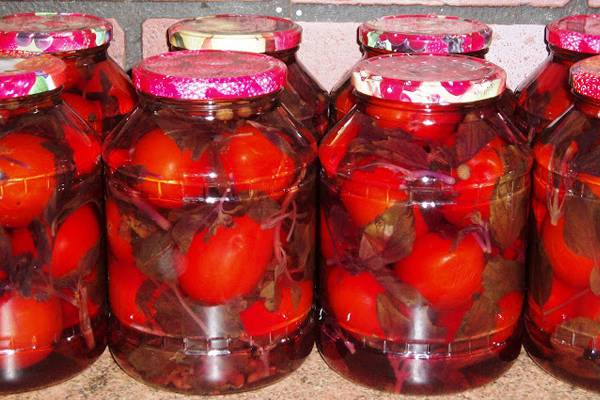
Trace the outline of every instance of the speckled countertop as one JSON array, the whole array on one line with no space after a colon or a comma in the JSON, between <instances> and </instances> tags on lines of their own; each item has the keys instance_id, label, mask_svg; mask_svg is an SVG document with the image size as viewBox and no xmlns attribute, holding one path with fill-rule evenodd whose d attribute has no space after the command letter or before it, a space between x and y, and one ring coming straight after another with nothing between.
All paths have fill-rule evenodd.
<instances>
[{"instance_id":1,"label":"speckled countertop","mask_svg":"<svg viewBox=\"0 0 600 400\"><path fill-rule=\"evenodd\" d=\"M92 367L70 381L47 389L16 395L5 396L2 400L52 400L56 399L133 400L183 399L185 396L152 389L130 378L117 367L107 350ZM345 380L329 369L321 359L317 352L313 351L302 367L289 377L271 386L258 391L223 397L206 397L202 399L253 400L325 400L400 399L404 396L386 394L355 385ZM513 367L503 376L495 382L481 388L452 396L437 396L432 399L500 399L504 400L515 399L561 399L589 400L600 396L561 382L544 373L523 352ZM414 399L427 399L424 397L410 397Z\"/></svg>"}]
</instances>

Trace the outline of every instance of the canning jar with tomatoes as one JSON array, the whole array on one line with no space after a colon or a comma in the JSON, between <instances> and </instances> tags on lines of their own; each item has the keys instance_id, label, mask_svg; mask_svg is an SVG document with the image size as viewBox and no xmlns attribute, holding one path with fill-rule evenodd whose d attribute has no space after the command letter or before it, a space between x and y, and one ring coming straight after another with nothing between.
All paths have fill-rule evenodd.
<instances>
[{"instance_id":1,"label":"canning jar with tomatoes","mask_svg":"<svg viewBox=\"0 0 600 400\"><path fill-rule=\"evenodd\" d=\"M570 69L570 84L575 105L550 127L541 133L534 147L534 162L532 210L535 218L530 259L528 306L525 320L526 332L525 347L534 360L544 369L553 375L572 384L600 392L600 369L598 363L600 349L600 183L600 55L576 62Z\"/></svg>"},{"instance_id":2,"label":"canning jar with tomatoes","mask_svg":"<svg viewBox=\"0 0 600 400\"><path fill-rule=\"evenodd\" d=\"M113 34L113 24L106 19L91 15L74 13L49 13L45 12L5 15L0 17L0 53L18 54L27 53L37 54L42 53L51 54L62 59L66 65L66 77L62 94L63 101L73 108L102 139L136 106L137 98L134 88L125 72L107 53Z\"/></svg>"},{"instance_id":3,"label":"canning jar with tomatoes","mask_svg":"<svg viewBox=\"0 0 600 400\"><path fill-rule=\"evenodd\" d=\"M317 346L331 368L350 380L385 391L414 394L436 394L460 391L492 381L510 367L520 352L521 340L520 318L524 293L525 226L528 210L531 158L526 147L503 118L498 106L505 87L506 72L492 63L474 57L390 54L366 59L353 68L352 80L358 102L345 121L340 122L322 141L319 152L321 164L321 226L320 314Z\"/></svg>"},{"instance_id":4,"label":"canning jar with tomatoes","mask_svg":"<svg viewBox=\"0 0 600 400\"><path fill-rule=\"evenodd\" d=\"M314 340L312 308L314 267L316 143L309 140L278 100L285 81L286 64L263 54L210 50L169 52L144 60L133 69L133 80L140 94L140 105L112 137L103 154L107 167L107 227L109 247L109 298L112 312L110 348L117 362L127 373L149 385L188 394L221 394L260 388L294 371L310 353Z\"/></svg>"},{"instance_id":5,"label":"canning jar with tomatoes","mask_svg":"<svg viewBox=\"0 0 600 400\"><path fill-rule=\"evenodd\" d=\"M61 382L75 375L94 362L106 347L108 319L105 301L104 237L101 223L102 213L101 201L103 196L100 161L101 144L86 123L61 100L60 88L65 80L65 63L49 54L27 58L0 57L0 394L30 390Z\"/></svg>"},{"instance_id":6,"label":"canning jar with tomatoes","mask_svg":"<svg viewBox=\"0 0 600 400\"><path fill-rule=\"evenodd\" d=\"M363 60L369 58L390 53L447 55L448 54L462 54L481 58L485 57L492 39L492 29L487 25L476 20L465 19L453 16L429 15L392 15L365 22L360 25L357 30L357 38ZM330 118L332 126L348 114L357 101L354 95L351 80L352 68L342 78L331 91Z\"/></svg>"},{"instance_id":7,"label":"canning jar with tomatoes","mask_svg":"<svg viewBox=\"0 0 600 400\"><path fill-rule=\"evenodd\" d=\"M566 112L575 102L569 86L569 69L575 62L595 55L600 54L600 14L588 14L586 15L572 15L554 21L547 25L545 31L545 40L549 55L515 90L516 109L514 118L517 126L527 137L531 143L544 129Z\"/></svg>"},{"instance_id":8,"label":"canning jar with tomatoes","mask_svg":"<svg viewBox=\"0 0 600 400\"><path fill-rule=\"evenodd\" d=\"M303 124L318 141L328 130L328 94L298 59L297 54L302 38L302 28L297 24L287 19L268 16L223 14L182 20L169 27L167 34L170 50L196 50L205 49L239 51L267 54L284 62L287 67L287 78L280 96L281 103L293 115L295 119Z\"/></svg>"}]
</instances>

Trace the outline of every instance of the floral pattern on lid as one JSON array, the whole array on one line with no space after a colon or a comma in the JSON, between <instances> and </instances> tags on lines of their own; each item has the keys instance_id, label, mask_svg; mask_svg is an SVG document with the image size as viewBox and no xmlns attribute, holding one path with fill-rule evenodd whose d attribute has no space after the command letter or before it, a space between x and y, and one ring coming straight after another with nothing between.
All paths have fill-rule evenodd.
<instances>
[{"instance_id":1,"label":"floral pattern on lid","mask_svg":"<svg viewBox=\"0 0 600 400\"><path fill-rule=\"evenodd\" d=\"M571 67L570 72L570 84L573 91L578 94L598 100L600 100L600 56L594 56L578 62Z\"/></svg>"},{"instance_id":2,"label":"floral pattern on lid","mask_svg":"<svg viewBox=\"0 0 600 400\"><path fill-rule=\"evenodd\" d=\"M171 26L168 30L168 37L171 45L182 49L193 50L207 49L243 51L259 53L282 51L298 47L301 41L302 29L298 24L286 19L267 16L223 14L182 20Z\"/></svg>"},{"instance_id":3,"label":"floral pattern on lid","mask_svg":"<svg viewBox=\"0 0 600 400\"><path fill-rule=\"evenodd\" d=\"M468 56L411 55L394 53L367 59L360 62L352 69L352 83L357 92L365 95L387 100L421 104L458 104L485 100L501 95L505 89L506 77L505 71L491 62Z\"/></svg>"},{"instance_id":4,"label":"floral pattern on lid","mask_svg":"<svg viewBox=\"0 0 600 400\"><path fill-rule=\"evenodd\" d=\"M242 52L211 50L192 50L176 52L165 53L145 59L133 68L133 79L135 87L142 92L159 97L181 100L231 100L256 97L266 95L281 89L285 81L287 69L284 63L270 56L259 54Z\"/></svg>"},{"instance_id":5,"label":"floral pattern on lid","mask_svg":"<svg viewBox=\"0 0 600 400\"><path fill-rule=\"evenodd\" d=\"M0 16L0 51L9 52L52 53L75 51L93 48L107 44L111 41L113 28L111 23L107 20L96 16L76 13L24 13Z\"/></svg>"},{"instance_id":6,"label":"floral pattern on lid","mask_svg":"<svg viewBox=\"0 0 600 400\"><path fill-rule=\"evenodd\" d=\"M0 99L8 99L28 96L51 91L56 89L62 86L65 80L65 65L63 61L50 55L40 55L27 58L0 57Z\"/></svg>"},{"instance_id":7,"label":"floral pattern on lid","mask_svg":"<svg viewBox=\"0 0 600 400\"><path fill-rule=\"evenodd\" d=\"M394 16L387 16L361 24L358 29L358 39L361 44L370 48L381 49L392 52L407 53L438 54L459 54L475 52L487 49L491 43L492 35L492 29L487 25L475 20L465 19L453 16L427 15L398 15Z\"/></svg>"},{"instance_id":8,"label":"floral pattern on lid","mask_svg":"<svg viewBox=\"0 0 600 400\"><path fill-rule=\"evenodd\" d=\"M547 25L545 30L546 42L550 45L562 49L580 53L595 54L600 54L600 14L584 14L580 15L572 15L554 21Z\"/></svg>"}]
</instances>

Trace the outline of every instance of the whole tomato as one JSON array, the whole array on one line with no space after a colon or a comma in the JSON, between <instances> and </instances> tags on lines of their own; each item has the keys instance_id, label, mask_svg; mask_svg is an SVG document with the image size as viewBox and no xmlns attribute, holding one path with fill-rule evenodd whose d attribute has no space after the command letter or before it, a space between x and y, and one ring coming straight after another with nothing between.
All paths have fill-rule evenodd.
<instances>
[{"instance_id":1,"label":"whole tomato","mask_svg":"<svg viewBox=\"0 0 600 400\"><path fill-rule=\"evenodd\" d=\"M559 218L556 225L553 225L549 217L543 222L541 237L544 249L552 267L554 275L563 282L571 286L583 288L588 286L590 281L590 275L594 266L593 260L584 256L579 255L568 246L565 240L564 233L565 220L564 216Z\"/></svg>"},{"instance_id":2,"label":"whole tomato","mask_svg":"<svg viewBox=\"0 0 600 400\"><path fill-rule=\"evenodd\" d=\"M44 139L27 133L10 133L0 138L0 174L3 178L0 182L0 188L2 192L0 199L0 224L9 227L25 227L34 219L40 216L54 193L56 168L54 154L44 147Z\"/></svg>"},{"instance_id":3,"label":"whole tomato","mask_svg":"<svg viewBox=\"0 0 600 400\"><path fill-rule=\"evenodd\" d=\"M331 177L337 176L339 165L345 157L352 141L358 136L359 130L359 124L355 123L351 120L347 120L335 133L325 136L319 147L319 157L321 165L326 174Z\"/></svg>"},{"instance_id":4,"label":"whole tomato","mask_svg":"<svg viewBox=\"0 0 600 400\"><path fill-rule=\"evenodd\" d=\"M275 336L293 332L304 320L307 316L312 306L313 294L313 285L312 281L303 281L298 284L299 288L298 299L294 299L293 289L288 285L281 287L281 298L277 309L270 311L265 307L265 300L256 301L245 310L240 313L240 318L246 332L249 336L260 336L269 334Z\"/></svg>"},{"instance_id":5,"label":"whole tomato","mask_svg":"<svg viewBox=\"0 0 600 400\"><path fill-rule=\"evenodd\" d=\"M99 167L101 151L101 145L98 139L92 135L87 135L78 130L77 130L70 126L64 124L63 129L65 138L73 153L73 160L75 165L77 177L89 174Z\"/></svg>"},{"instance_id":6,"label":"whole tomato","mask_svg":"<svg viewBox=\"0 0 600 400\"><path fill-rule=\"evenodd\" d=\"M118 261L127 264L135 264L132 245L131 244L131 234L116 203L112 199L107 199L106 204L106 228L109 245L109 249Z\"/></svg>"},{"instance_id":7,"label":"whole tomato","mask_svg":"<svg viewBox=\"0 0 600 400\"><path fill-rule=\"evenodd\" d=\"M10 370L27 368L45 359L53 350L53 343L59 339L62 329L62 319L60 302L54 297L41 301L25 297L17 293L5 293L0 299L0 337L2 341L0 348L0 370Z\"/></svg>"},{"instance_id":8,"label":"whole tomato","mask_svg":"<svg viewBox=\"0 0 600 400\"><path fill-rule=\"evenodd\" d=\"M139 290L145 281L149 278L144 274L133 264L111 260L108 267L109 287L108 291L111 311L114 316L123 324L130 327L145 327L148 323L148 317L138 303L137 298Z\"/></svg>"},{"instance_id":9,"label":"whole tomato","mask_svg":"<svg viewBox=\"0 0 600 400\"><path fill-rule=\"evenodd\" d=\"M203 151L198 159L194 159L192 150L180 148L176 141L161 129L156 128L143 135L135 145L131 157L132 165L142 167L145 176L138 185L139 189L144 193L152 204L164 208L177 208L183 206L185 197L197 197L203 193L205 181L203 174L210 172L210 155L209 151Z\"/></svg>"},{"instance_id":10,"label":"whole tomato","mask_svg":"<svg viewBox=\"0 0 600 400\"><path fill-rule=\"evenodd\" d=\"M499 138L494 138L468 161L455 169L452 174L456 181L453 187L456 194L451 203L443 205L441 210L446 220L459 227L464 227L472 224L471 217L477 211L482 219L488 220L490 215L490 205L498 179L504 175L504 162L497 152L502 148L503 144Z\"/></svg>"},{"instance_id":11,"label":"whole tomato","mask_svg":"<svg viewBox=\"0 0 600 400\"><path fill-rule=\"evenodd\" d=\"M538 305L531 293L528 297L528 306L527 315L539 329L548 333L553 333L558 325L576 316L578 312L577 302L575 301L575 297L580 290L570 286L555 278L552 281L550 294L544 305Z\"/></svg>"},{"instance_id":12,"label":"whole tomato","mask_svg":"<svg viewBox=\"0 0 600 400\"><path fill-rule=\"evenodd\" d=\"M333 266L326 273L326 279L327 301L338 324L344 329L359 336L385 338L385 334L378 319L377 303L379 295L385 293L385 289L380 285L372 274L366 271L353 275L340 266Z\"/></svg>"},{"instance_id":13,"label":"whole tomato","mask_svg":"<svg viewBox=\"0 0 600 400\"><path fill-rule=\"evenodd\" d=\"M97 215L93 208L89 203L80 207L74 211L63 221L56 234L52 251L50 265L50 274L55 278L61 278L76 271L82 261L93 248L98 245L101 236L101 232Z\"/></svg>"},{"instance_id":14,"label":"whole tomato","mask_svg":"<svg viewBox=\"0 0 600 400\"><path fill-rule=\"evenodd\" d=\"M188 251L186 267L179 277L179 283L183 291L194 300L200 302L208 304L222 304L238 296L242 296L253 290L263 276L272 258L275 232L274 228L263 229L261 225L248 216L233 217L231 226L219 226L212 232L209 228L199 232L194 236Z\"/></svg>"},{"instance_id":15,"label":"whole tomato","mask_svg":"<svg viewBox=\"0 0 600 400\"><path fill-rule=\"evenodd\" d=\"M81 96L75 93L63 92L61 97L71 108L79 114L96 133L102 133L103 129L103 116L102 107L99 101L87 100Z\"/></svg>"},{"instance_id":16,"label":"whole tomato","mask_svg":"<svg viewBox=\"0 0 600 400\"><path fill-rule=\"evenodd\" d=\"M436 233L428 233L415 241L411 254L395 264L394 272L398 278L416 288L428 301L435 309L442 310L458 308L471 300L474 295L482 289L482 275L485 265L485 260L483 251L474 236L470 234L457 241L447 239Z\"/></svg>"},{"instance_id":17,"label":"whole tomato","mask_svg":"<svg viewBox=\"0 0 600 400\"><path fill-rule=\"evenodd\" d=\"M224 170L227 179L232 182L237 191L255 191L267 193L274 199L278 199L293 182L296 166L293 158L272 142L256 127L249 124L244 124L233 133L226 137L219 151L219 158Z\"/></svg>"},{"instance_id":18,"label":"whole tomato","mask_svg":"<svg viewBox=\"0 0 600 400\"><path fill-rule=\"evenodd\" d=\"M498 302L499 311L496 314L496 332L493 336L492 340L498 343L503 342L509 338L514 333L521 314L523 302L523 294L519 291L513 291L503 296Z\"/></svg>"}]
</instances>

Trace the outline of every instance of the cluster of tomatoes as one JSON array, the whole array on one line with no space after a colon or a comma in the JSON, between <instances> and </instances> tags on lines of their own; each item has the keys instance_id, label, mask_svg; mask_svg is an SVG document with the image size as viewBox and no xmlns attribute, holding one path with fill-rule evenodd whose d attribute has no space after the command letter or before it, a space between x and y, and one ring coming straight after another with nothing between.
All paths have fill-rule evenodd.
<instances>
[{"instance_id":1,"label":"cluster of tomatoes","mask_svg":"<svg viewBox=\"0 0 600 400\"><path fill-rule=\"evenodd\" d=\"M370 101L321 143L320 158L325 175L320 234L324 268L323 287L326 306L339 326L353 335L375 339L410 339L407 333L430 326L420 339L452 341L473 337L490 336L494 342L503 343L516 331L523 301L524 231L528 197L528 155L521 147L488 132L493 128L484 121L488 117L459 112L417 113ZM464 137L486 138L473 148L465 147ZM439 187L426 182L415 171L429 171L422 176L446 182ZM402 294L416 291L418 297L403 298ZM516 277L508 287L503 281L508 276ZM454 157L446 156L455 151Z\"/></svg>"},{"instance_id":2,"label":"cluster of tomatoes","mask_svg":"<svg viewBox=\"0 0 600 400\"><path fill-rule=\"evenodd\" d=\"M49 356L65 330L81 330L82 320L87 324L101 312L103 304L101 258L102 233L101 212L96 202L101 193L100 168L100 144L93 135L86 136L87 130L71 112L60 105L43 110L34 118L20 116L20 109L12 111L17 116L5 115L3 121L7 132L0 139L0 168L2 179L0 202L0 245L3 257L0 267L0 336L0 370L23 369L37 364Z\"/></svg>"},{"instance_id":3,"label":"cluster of tomatoes","mask_svg":"<svg viewBox=\"0 0 600 400\"><path fill-rule=\"evenodd\" d=\"M176 309L220 306L243 302L233 317L249 336L276 335L292 331L306 319L312 306L313 291L309 260L302 265L287 265L297 251L291 244L307 224L307 229L314 225L310 220L302 222L290 210L294 207L310 214L310 196L298 199L308 179L298 172L302 168L284 134L271 132L278 137L273 141L258 124L244 123L191 149L181 132L153 128L141 134L129 150L109 146L105 154L110 170L108 185L116 183L121 173L128 170L141 171L129 191L120 195L111 189L106 205L107 227L110 253L109 272L109 290L111 307L115 317L126 326L145 331L164 331L156 305L165 290L182 294ZM144 254L144 244L157 235L166 235L168 254L162 264L149 261ZM199 222L183 232L181 227L188 223L187 218ZM312 242L308 239L299 246L310 250ZM299 278L288 271L294 268L301 272ZM149 296L142 295L149 285L152 289Z\"/></svg>"}]
</instances>

